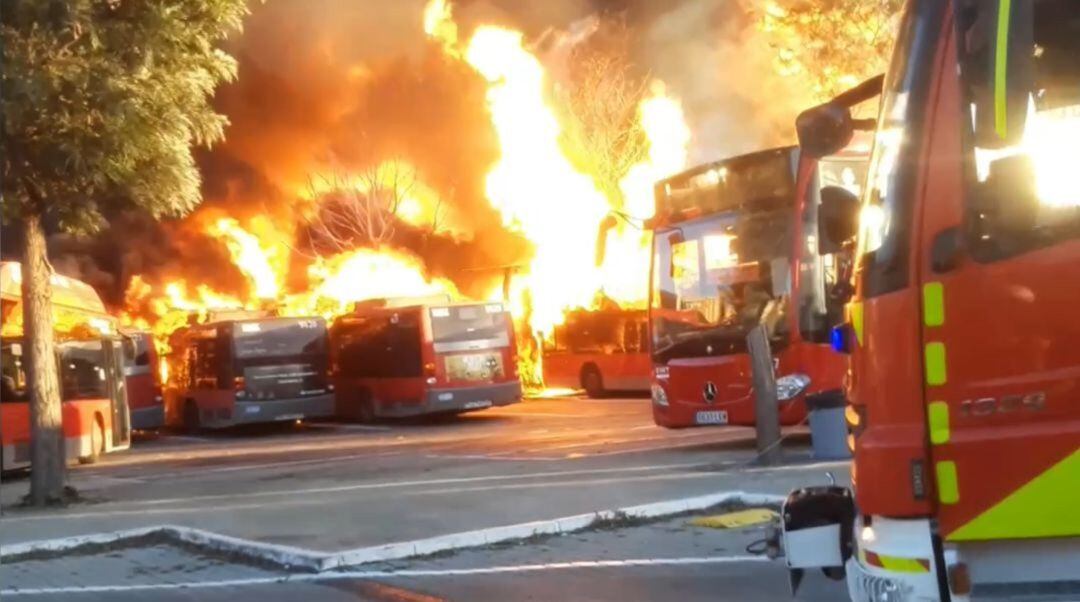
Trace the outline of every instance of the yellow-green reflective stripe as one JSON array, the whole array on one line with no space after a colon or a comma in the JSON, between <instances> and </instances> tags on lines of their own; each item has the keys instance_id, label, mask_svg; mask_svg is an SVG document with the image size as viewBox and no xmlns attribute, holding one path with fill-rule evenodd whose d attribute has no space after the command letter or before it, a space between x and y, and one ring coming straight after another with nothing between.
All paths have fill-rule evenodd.
<instances>
[{"instance_id":1,"label":"yellow-green reflective stripe","mask_svg":"<svg viewBox=\"0 0 1080 602\"><path fill-rule=\"evenodd\" d=\"M938 445L943 444L948 442L950 438L950 428L949 407L944 401L934 401L929 404L928 409L928 419L930 431L930 439L932 444Z\"/></svg>"},{"instance_id":2,"label":"yellow-green reflective stripe","mask_svg":"<svg viewBox=\"0 0 1080 602\"><path fill-rule=\"evenodd\" d=\"M916 559L878 555L882 565L882 567L890 571L904 573L925 573L929 570Z\"/></svg>"},{"instance_id":3,"label":"yellow-green reflective stripe","mask_svg":"<svg viewBox=\"0 0 1080 602\"><path fill-rule=\"evenodd\" d=\"M853 330L855 331L857 341L860 347L863 343L864 317L863 310L863 306L862 302L853 302L849 304L849 313Z\"/></svg>"},{"instance_id":4,"label":"yellow-green reflective stripe","mask_svg":"<svg viewBox=\"0 0 1080 602\"><path fill-rule=\"evenodd\" d=\"M1000 0L999 5L997 27L997 36L995 60L995 128L1000 138L1005 139L1007 135L1007 74L1008 44L1011 7L1011 0Z\"/></svg>"},{"instance_id":5,"label":"yellow-green reflective stripe","mask_svg":"<svg viewBox=\"0 0 1080 602\"><path fill-rule=\"evenodd\" d=\"M925 367L927 384L934 386L946 384L947 376L945 345L941 342L932 342L925 345Z\"/></svg>"},{"instance_id":6,"label":"yellow-green reflective stripe","mask_svg":"<svg viewBox=\"0 0 1080 602\"><path fill-rule=\"evenodd\" d=\"M939 497L939 501L944 504L954 504L958 502L959 496L956 464L952 461L940 461L935 464L936 479Z\"/></svg>"},{"instance_id":7,"label":"yellow-green reflective stripe","mask_svg":"<svg viewBox=\"0 0 1080 602\"><path fill-rule=\"evenodd\" d=\"M931 327L943 325L945 320L944 305L943 284L939 282L932 282L924 285L923 290L923 301L924 321L925 325Z\"/></svg>"}]
</instances>

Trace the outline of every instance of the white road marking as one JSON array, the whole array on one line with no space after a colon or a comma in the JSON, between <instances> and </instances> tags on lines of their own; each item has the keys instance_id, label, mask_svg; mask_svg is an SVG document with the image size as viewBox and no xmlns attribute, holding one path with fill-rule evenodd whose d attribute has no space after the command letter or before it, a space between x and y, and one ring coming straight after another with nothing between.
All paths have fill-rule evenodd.
<instances>
[{"instance_id":1,"label":"white road marking","mask_svg":"<svg viewBox=\"0 0 1080 602\"><path fill-rule=\"evenodd\" d=\"M296 574L268 577L149 584L81 586L34 588L18 589L14 588L0 589L0 596L29 596L86 593L114 593L187 589L201 589L295 583L314 583L326 581L403 578L428 578L523 573L547 571L607 568L630 568L662 566L682 566L770 562L767 557L743 555L720 557L641 558L616 560L594 560L496 566L454 569L411 569L388 571L352 571Z\"/></svg>"},{"instance_id":2,"label":"white road marking","mask_svg":"<svg viewBox=\"0 0 1080 602\"><path fill-rule=\"evenodd\" d=\"M106 511L57 514L52 513L20 516L6 516L4 520L12 522L23 521L60 520L115 515L159 514L166 512L184 512L183 508L159 510L138 510L139 507L202 502L207 501L256 499L270 497L295 496L310 497L316 494L337 493L354 491L489 482L596 474L611 474L683 469L708 465L700 463L684 463L680 464L649 465L626 467L566 470L504 475L399 481L389 481L316 488L198 496L118 503L117 507L126 508ZM205 507L186 509L202 511ZM541 486L546 482L540 482L536 486ZM711 473L694 473L702 475Z\"/></svg>"}]
</instances>

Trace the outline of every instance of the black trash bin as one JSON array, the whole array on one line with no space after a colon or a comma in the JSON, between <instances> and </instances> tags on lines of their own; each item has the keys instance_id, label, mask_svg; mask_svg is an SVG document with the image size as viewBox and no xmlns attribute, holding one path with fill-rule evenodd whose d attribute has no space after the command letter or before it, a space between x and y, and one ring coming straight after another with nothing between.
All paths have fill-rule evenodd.
<instances>
[{"instance_id":1,"label":"black trash bin","mask_svg":"<svg viewBox=\"0 0 1080 602\"><path fill-rule=\"evenodd\" d=\"M842 390L836 389L807 396L805 400L808 412L812 443L812 451L814 459L829 460L849 459L851 455L846 442L847 427L844 415L846 401Z\"/></svg>"}]
</instances>

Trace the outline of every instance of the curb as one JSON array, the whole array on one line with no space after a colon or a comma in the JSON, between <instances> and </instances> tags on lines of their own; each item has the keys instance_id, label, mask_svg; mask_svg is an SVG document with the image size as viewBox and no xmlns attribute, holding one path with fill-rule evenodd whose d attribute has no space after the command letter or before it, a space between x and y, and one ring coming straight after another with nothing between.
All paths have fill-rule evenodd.
<instances>
[{"instance_id":1,"label":"curb","mask_svg":"<svg viewBox=\"0 0 1080 602\"><path fill-rule=\"evenodd\" d=\"M154 536L198 549L239 556L285 569L318 572L357 566L375 562L396 560L523 539L539 535L553 535L583 530L600 521L632 518L643 519L656 518L700 510L725 503L778 506L784 500L783 496L734 491L672 500L557 518L482 529L414 540L328 553L290 546L252 541L184 526L164 525L104 533L6 545L0 548L0 563L11 563L21 557L54 557L82 552L101 546L121 545Z\"/></svg>"}]
</instances>

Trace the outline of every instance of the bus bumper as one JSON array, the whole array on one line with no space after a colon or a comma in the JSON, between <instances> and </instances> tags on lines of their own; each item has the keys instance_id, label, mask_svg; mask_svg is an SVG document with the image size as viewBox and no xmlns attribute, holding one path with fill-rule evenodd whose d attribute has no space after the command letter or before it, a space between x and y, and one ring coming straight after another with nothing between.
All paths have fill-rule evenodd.
<instances>
[{"instance_id":1,"label":"bus bumper","mask_svg":"<svg viewBox=\"0 0 1080 602\"><path fill-rule=\"evenodd\" d=\"M457 413L513 404L519 402L522 397L522 388L519 381L474 387L437 389L429 390L420 404L409 404L381 405L376 413L382 417L402 417L441 413Z\"/></svg>"},{"instance_id":2,"label":"bus bumper","mask_svg":"<svg viewBox=\"0 0 1080 602\"><path fill-rule=\"evenodd\" d=\"M335 398L334 393L299 399L269 400L261 401L236 401L232 424L246 424L330 417L335 414Z\"/></svg>"},{"instance_id":3,"label":"bus bumper","mask_svg":"<svg viewBox=\"0 0 1080 602\"><path fill-rule=\"evenodd\" d=\"M157 405L149 407L141 408L131 410L131 425L133 429L142 430L156 429L163 426L165 418L163 405Z\"/></svg>"}]
</instances>

